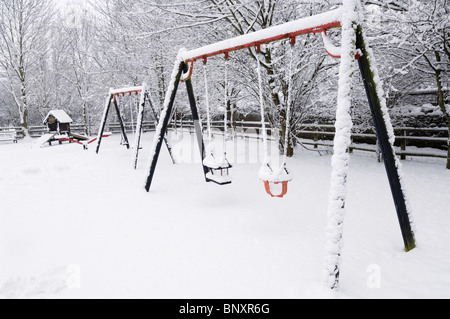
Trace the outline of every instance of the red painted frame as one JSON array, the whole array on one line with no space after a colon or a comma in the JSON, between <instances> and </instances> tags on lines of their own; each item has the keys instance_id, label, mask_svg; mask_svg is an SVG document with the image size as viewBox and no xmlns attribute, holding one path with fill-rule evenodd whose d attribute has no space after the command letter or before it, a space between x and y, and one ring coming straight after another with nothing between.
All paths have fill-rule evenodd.
<instances>
[{"instance_id":1,"label":"red painted frame","mask_svg":"<svg viewBox=\"0 0 450 319\"><path fill-rule=\"evenodd\" d=\"M329 29L341 27L340 21L333 22L315 27L304 29L291 33L282 34L277 36L271 37L264 39L225 49L208 53L203 55L198 56L188 59L184 61L185 63L194 62L202 58L205 62L209 57L211 57L222 54L226 55L230 52L237 51L242 49L254 47L258 47L263 44L267 44L272 42L279 41L285 39L295 39L297 36L311 33L314 34L318 33L323 32Z\"/></svg>"}]
</instances>

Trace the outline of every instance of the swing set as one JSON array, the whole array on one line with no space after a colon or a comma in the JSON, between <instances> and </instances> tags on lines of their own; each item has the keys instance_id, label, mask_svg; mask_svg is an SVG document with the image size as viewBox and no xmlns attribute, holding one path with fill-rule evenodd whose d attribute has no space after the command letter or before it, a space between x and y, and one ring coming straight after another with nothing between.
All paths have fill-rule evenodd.
<instances>
[{"instance_id":1,"label":"swing set","mask_svg":"<svg viewBox=\"0 0 450 319\"><path fill-rule=\"evenodd\" d=\"M264 102L261 75L261 61L257 58L259 93L264 150L264 159L258 175L263 182L265 191L272 197L283 198L288 192L288 183L292 180L292 176L287 167L287 152L290 135L290 128L292 96L292 84L294 56L293 52L297 36L312 33L325 33L326 30L340 27L339 10L335 10L326 14L328 18L323 24L314 22L314 17L310 17L307 21L299 20L273 27L190 51L181 50L173 71L170 88L167 92L165 104L155 139L154 151L149 164L150 169L145 188L149 191L159 154L159 143L164 135L168 125L179 83L182 82L186 84L194 126L201 155L204 175L206 182L213 182L220 185L226 185L231 183L231 177L228 172L232 167L226 157L227 121L226 106L228 99L228 73L229 53L244 49L255 49L258 57L261 50L261 46L273 42L288 39L290 43L290 66L288 99L286 109L286 127L284 139L284 150L280 167L274 167L270 162L267 150L268 139L265 121ZM212 146L210 109L208 93L207 64L208 59L223 54L225 67L224 94L225 101L224 118L223 156L217 157ZM194 63L199 60L203 61L204 71L205 101L207 113L208 145L205 149L197 107L191 81L194 68ZM271 186L281 184L281 190L280 194L274 194ZM325 19L321 17L321 22Z\"/></svg>"},{"instance_id":2,"label":"swing set","mask_svg":"<svg viewBox=\"0 0 450 319\"><path fill-rule=\"evenodd\" d=\"M291 46L291 73L292 71L292 52L297 36L308 34L318 34L322 37L325 49L330 56L340 59L338 100L336 114L334 151L332 159L332 173L329 194L327 237L327 263L324 270L324 282L332 289L337 289L339 280L344 220L349 159L348 149L350 141L352 123L350 113L352 86L352 81L358 64L366 93L392 194L406 252L415 248L415 239L410 220L410 212L407 206L401 178L401 167L393 146L394 135L373 54L367 43L367 39L363 31L362 22L361 5L358 0L343 0L343 6L334 10L254 32L189 51L181 49L176 60L157 129L152 152L149 161L145 189L150 190L164 135L167 129L179 84L182 80L186 85L190 106L201 157L203 161L207 156L191 80L195 62L201 60L206 64L208 58L224 54L226 62L232 51L253 48L259 53L261 46L276 41L289 39ZM285 196L288 183L291 177L286 167L286 154L284 154L281 167L274 169L270 166L269 159L265 159L259 176L264 182L266 191L272 196ZM335 47L327 36L327 31L334 28L341 28L341 48ZM206 182L211 181L208 176L214 176L210 163L202 161L203 169ZM279 183L283 185L281 195L272 195L270 188L270 183ZM264 112L262 92L259 93L264 139L267 143L267 135L264 123ZM291 103L287 103L287 121L289 121ZM217 169L227 171L227 166L216 165ZM289 137L288 131L285 135L285 151ZM258 79L261 87L261 77L259 73ZM260 62L258 58L258 68L260 73ZM292 89L292 82L288 87Z\"/></svg>"},{"instance_id":3,"label":"swing set","mask_svg":"<svg viewBox=\"0 0 450 319\"><path fill-rule=\"evenodd\" d=\"M122 138L121 144L126 146L127 149L130 149L130 145L128 139L125 126L119 106L119 97L138 95L140 96L139 101L136 132L133 149L133 155L132 166L136 170L139 156L139 151L141 148L141 138L143 129L143 122L146 105L149 107L155 120L159 123L159 118L151 100L149 91L145 82L142 86L128 87L117 89L110 89L106 102L97 138L96 139L97 143L96 152L98 154L100 150L102 139L105 135L104 132L106 125L108 116L111 106L114 106L120 126ZM174 164L175 164L174 156L172 154L172 149L167 137L163 137L170 155Z\"/></svg>"}]
</instances>

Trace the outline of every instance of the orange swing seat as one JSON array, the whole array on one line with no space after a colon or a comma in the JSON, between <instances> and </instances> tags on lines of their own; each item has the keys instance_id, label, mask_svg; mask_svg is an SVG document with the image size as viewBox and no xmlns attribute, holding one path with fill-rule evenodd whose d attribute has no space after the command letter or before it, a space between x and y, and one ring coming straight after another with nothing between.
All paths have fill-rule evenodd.
<instances>
[{"instance_id":1,"label":"orange swing seat","mask_svg":"<svg viewBox=\"0 0 450 319\"><path fill-rule=\"evenodd\" d=\"M279 174L278 172L274 172L269 163L265 165L267 166L263 166L260 171L260 178L263 182L267 194L271 196L271 197L282 198L287 194L288 188L288 183L293 179L289 172L285 165L282 169L285 174ZM281 184L281 190L279 194L275 194L272 189L274 185L278 185Z\"/></svg>"},{"instance_id":2,"label":"orange swing seat","mask_svg":"<svg viewBox=\"0 0 450 319\"><path fill-rule=\"evenodd\" d=\"M288 188L288 182L290 181L273 182L267 181L263 181L264 183L265 189L266 191L271 197L282 198L287 194ZM276 185L282 183L282 190L280 194L278 195L274 195L272 192L270 184L272 183Z\"/></svg>"}]
</instances>

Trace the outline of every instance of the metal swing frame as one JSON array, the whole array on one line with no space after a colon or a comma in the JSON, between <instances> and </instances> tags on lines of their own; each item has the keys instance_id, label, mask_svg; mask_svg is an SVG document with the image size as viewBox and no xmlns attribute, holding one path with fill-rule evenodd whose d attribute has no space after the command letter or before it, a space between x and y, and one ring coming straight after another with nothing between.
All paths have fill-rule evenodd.
<instances>
[{"instance_id":1,"label":"metal swing frame","mask_svg":"<svg viewBox=\"0 0 450 319\"><path fill-rule=\"evenodd\" d=\"M132 96L133 94L138 95L140 94L140 98L138 112L136 131L133 149L133 157L132 166L136 170L139 156L139 151L141 148L141 143L142 129L145 109L145 105L148 104L156 122L159 122L159 118L157 113L151 100L149 91L145 82L142 86L119 88L121 89L110 89L106 102L99 130L97 138L96 137L97 142L96 153L99 153L103 137L105 136L104 132L111 105L113 105L119 120L123 143L129 150L130 146L120 109L117 99L121 96L123 97L128 95ZM164 137L164 141L166 145L173 163L175 164L175 160L172 153L172 149L167 137Z\"/></svg>"},{"instance_id":2,"label":"metal swing frame","mask_svg":"<svg viewBox=\"0 0 450 319\"><path fill-rule=\"evenodd\" d=\"M205 60L211 57L247 48L255 47L275 41L286 39L292 39L300 35L312 33L320 33L324 35L327 30L340 27L347 32L351 33L353 48L350 52L342 52L338 55L334 54L332 56L357 60L366 92L386 170L397 214L406 251L410 251L415 248L415 239L411 223L400 176L400 169L397 165L395 152L389 132L388 127L392 127L389 117L387 117L380 101L385 98L379 94L375 77L372 71L375 67L370 60L371 52L366 44L362 28L358 19L350 20L355 16L343 10L351 10L358 11L355 0L344 0L344 5L335 10L258 31L189 51L181 49L175 64L169 89L166 94L166 101L156 133L154 151L150 156L145 188L149 192L154 175L164 135L167 128L181 77L186 74L185 81L201 157L205 159L205 148L190 76L192 72L195 60ZM330 258L336 261L334 269L328 269L335 279L330 288L338 288L340 251L334 252ZM349 127L336 132L335 139L350 141ZM342 230L343 214L340 216L330 216L329 223ZM334 203L344 210L346 199L338 194L332 194ZM345 154L347 150L344 143L335 143L335 153ZM332 172L344 181L342 187L346 189L346 176L340 176L335 167ZM203 165L203 170L205 177L209 169ZM333 244L339 246L339 242Z\"/></svg>"}]
</instances>

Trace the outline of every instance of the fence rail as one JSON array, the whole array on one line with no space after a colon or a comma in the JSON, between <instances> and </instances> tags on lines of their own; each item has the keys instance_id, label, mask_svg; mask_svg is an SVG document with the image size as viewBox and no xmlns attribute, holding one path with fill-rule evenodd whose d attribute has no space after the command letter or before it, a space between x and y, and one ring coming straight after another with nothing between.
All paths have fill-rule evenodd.
<instances>
[{"instance_id":1,"label":"fence rail","mask_svg":"<svg viewBox=\"0 0 450 319\"><path fill-rule=\"evenodd\" d=\"M396 154L403 159L407 157L420 157L447 158L448 146L448 128L424 128L402 127L394 127ZM322 147L332 148L333 144L335 129L334 125L305 124L300 126L295 132L295 135L298 141L305 145L311 146L315 149ZM374 131L366 130L360 133L358 127L355 127L351 137L351 144L349 150L352 153L354 150L378 153L379 159L381 155L377 144L377 137ZM259 136L262 127L260 121L255 122L245 121L235 121L233 128L238 136L247 133L252 132L252 136L248 134L245 135L251 137L262 138ZM190 121L179 121L171 121L171 128L186 128L193 132L193 123ZM223 131L223 121L211 121L211 127L216 131ZM265 123L270 138L274 130L269 123ZM202 126L206 129L206 124Z\"/></svg>"},{"instance_id":2,"label":"fence rail","mask_svg":"<svg viewBox=\"0 0 450 319\"><path fill-rule=\"evenodd\" d=\"M448 128L428 128L394 127L396 152L403 160L407 157L422 157L447 158L447 154L449 146L448 135ZM295 132L295 136L302 144L311 146L315 149L322 147L332 148L335 133L335 129L333 125L328 125L306 124L299 127ZM356 126L351 136L350 152L355 150L379 153L376 135L373 131L369 130L360 131ZM261 138L261 122L257 121L236 121L231 128L237 136L256 138ZM193 132L194 126L191 120L173 120L170 124L170 129L179 129L186 130ZM47 126L29 126L29 132L32 137L37 137L41 136L47 132ZM0 127L0 132L16 132L16 136L20 139L23 135L22 127ZM223 121L212 121L211 126L215 133L220 133L224 131ZM109 123L105 129L114 134L121 132L120 123ZM149 132L154 131L157 124L153 121L147 121L143 123L143 132ZM80 133L85 131L85 126L82 124L71 124L71 131ZM134 132L136 128L136 124L127 122L125 126L127 132ZM266 123L269 138L274 135L274 130L269 123ZM206 123L202 123L202 127L206 130Z\"/></svg>"},{"instance_id":3,"label":"fence rail","mask_svg":"<svg viewBox=\"0 0 450 319\"><path fill-rule=\"evenodd\" d=\"M29 126L28 130L31 137L40 137L48 132L47 126L43 125L41 126ZM22 139L23 135L23 127L0 127L0 132L15 132L17 137ZM113 134L121 132L121 128L119 123L107 123L106 131L113 133ZM72 132L84 134L85 130L85 124L71 124L70 128ZM154 131L156 126L154 122L143 122L143 131L145 132ZM136 123L126 122L128 123L124 123L127 132L133 132L136 127Z\"/></svg>"},{"instance_id":4,"label":"fence rail","mask_svg":"<svg viewBox=\"0 0 450 319\"><path fill-rule=\"evenodd\" d=\"M447 158L448 146L448 128L423 128L401 127L394 127L396 154L404 160L408 156L443 158ZM312 145L316 148L319 146L332 146L335 133L333 125L305 125L302 129L296 132L298 137L306 139L311 139L314 141L305 143ZM363 133L353 131L351 138L350 152L356 150L374 152L380 152L377 146L377 139L376 135L373 131L367 130ZM414 147L414 150L406 150L409 148Z\"/></svg>"}]
</instances>

